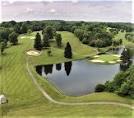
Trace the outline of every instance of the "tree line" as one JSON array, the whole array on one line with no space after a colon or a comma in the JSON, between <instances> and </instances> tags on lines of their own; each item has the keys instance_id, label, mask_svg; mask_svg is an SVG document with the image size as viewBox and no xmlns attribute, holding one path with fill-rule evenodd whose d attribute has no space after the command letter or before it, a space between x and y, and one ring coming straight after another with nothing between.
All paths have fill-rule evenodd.
<instances>
[{"instance_id":1,"label":"tree line","mask_svg":"<svg viewBox=\"0 0 134 118\"><path fill-rule=\"evenodd\" d=\"M74 33L80 40L83 43L96 47L105 47L111 45L112 45L112 41L113 33L115 36L119 30L123 32L123 31L130 32L134 30L134 28L133 24L127 23L108 23L92 22L74 21L53 20L52 20L46 20L42 21L30 21L18 22L14 21L4 22L0 23L0 44L1 52L3 52L6 47L8 42L9 42L14 45L15 45L18 43L18 39L16 37L20 34L28 33L29 32L45 30L44 29L49 26L52 27L53 31L68 31ZM47 34L43 33L44 41L46 46L49 46L49 42L46 40L49 40L51 37L45 35ZM129 38L133 36L132 35L126 35L127 40L132 40ZM111 27L110 32L107 31L107 27ZM57 35L57 40L59 40L60 36ZM59 42L58 44L59 48L61 44ZM48 33L47 35L52 35ZM49 39L46 38L49 37ZM116 45L118 43L117 41ZM51 31L51 28L50 29Z\"/></svg>"}]
</instances>

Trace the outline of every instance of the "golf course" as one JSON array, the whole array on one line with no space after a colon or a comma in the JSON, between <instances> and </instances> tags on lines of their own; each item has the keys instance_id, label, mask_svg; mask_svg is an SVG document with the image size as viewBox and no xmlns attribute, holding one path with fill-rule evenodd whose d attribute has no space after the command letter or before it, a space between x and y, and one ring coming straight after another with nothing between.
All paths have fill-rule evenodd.
<instances>
[{"instance_id":1,"label":"golf course","mask_svg":"<svg viewBox=\"0 0 134 118\"><path fill-rule=\"evenodd\" d=\"M104 118L110 117L113 118L132 118L133 113L134 111L134 107L132 107L134 100L128 97L121 97L114 93L106 92L96 92L81 96L73 97L75 96L67 96L62 93L46 79L45 79L36 72L35 67L36 65L47 64L54 64L83 59L96 56L97 54L97 49L86 45L81 43L77 37L73 33L66 31L57 31L62 37L62 47L58 49L54 40L50 42L51 46L50 48L52 56L47 55L47 49L42 50L39 55L36 56L27 54L28 50L33 50L34 39L37 32L33 32L29 34L25 33L18 36L18 45L13 45L12 47L9 43L4 55L0 59L1 66L0 73L1 77L0 78L0 94L4 94L8 99L8 103L0 105L0 115L4 118L21 118L25 117L34 118L53 118L66 117L66 118L83 117L84 116L90 118L98 118L98 116ZM64 48L67 42L71 44L73 55L72 59L68 59L64 57ZM112 62L116 60L120 60L118 56L108 55L99 56L101 57L96 57L97 60L110 61ZM127 43L129 42L124 42Z\"/></svg>"}]
</instances>

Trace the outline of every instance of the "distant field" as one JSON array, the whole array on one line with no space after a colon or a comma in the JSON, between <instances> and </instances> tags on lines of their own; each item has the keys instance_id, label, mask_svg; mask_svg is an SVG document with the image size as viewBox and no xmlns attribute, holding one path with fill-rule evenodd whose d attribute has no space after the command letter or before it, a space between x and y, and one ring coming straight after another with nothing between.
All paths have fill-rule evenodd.
<instances>
[{"instance_id":1,"label":"distant field","mask_svg":"<svg viewBox=\"0 0 134 118\"><path fill-rule=\"evenodd\" d=\"M34 69L34 65L43 63L45 64L61 62L68 61L68 60L64 58L63 53L63 48L59 49L58 49L54 46L52 49L52 57L48 57L48 56L44 50L41 55L42 56L36 57L32 57L26 56L26 51L32 48L33 48L33 40L31 37L35 36L35 32L30 35L24 34L26 35L20 35L19 38L19 45L10 47L10 46L5 50L6 54L1 58L1 62L2 68L0 71L1 78L0 79L0 94L5 94L9 101L7 105L2 105L0 111L0 115L5 115L5 117L11 117L15 118L22 117L39 116L43 118L46 117L46 118L51 117L64 117L62 116L71 117L69 118L74 117L83 116L87 117L91 116L106 116L104 117L111 116L116 116L122 118L132 117L132 110L129 109L124 107L121 107L113 105L93 105L71 106L64 106L51 103L45 98L43 96L40 92L35 86L30 77L26 69L26 67L27 57L28 57L28 61L30 65L31 70L33 74L37 79L38 83L48 92L51 97L59 101L74 102L79 102L102 101L111 101L132 104L133 100L126 98L120 97L114 94L110 93L94 93L89 95L78 97L71 97L63 95L58 91L44 79L37 74ZM72 33L66 32L60 32L63 38L63 46L65 46L65 44L68 40L71 43L74 55L73 59L78 59L83 58L90 55L95 55L96 51L92 48L82 44L79 41Z\"/></svg>"}]
</instances>

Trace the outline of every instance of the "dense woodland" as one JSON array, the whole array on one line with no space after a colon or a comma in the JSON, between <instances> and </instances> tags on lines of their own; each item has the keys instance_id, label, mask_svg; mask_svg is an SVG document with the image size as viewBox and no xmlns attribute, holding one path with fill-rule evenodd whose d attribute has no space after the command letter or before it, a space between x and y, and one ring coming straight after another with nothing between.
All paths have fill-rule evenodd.
<instances>
[{"instance_id":1,"label":"dense woodland","mask_svg":"<svg viewBox=\"0 0 134 118\"><path fill-rule=\"evenodd\" d=\"M134 42L134 35L133 30L134 32L134 27L132 24L128 23L108 23L90 22L86 22L56 21L33 21L19 22L11 21L9 22L2 22L0 25L0 43L1 53L2 55L4 51L10 42L11 45L17 45L19 41L18 40L17 36L18 38L19 34L29 33L29 34L34 31L42 31L43 38L42 39L39 33L36 34L35 42L33 47L38 50L43 50L41 49L47 48L51 46L49 42L51 39L55 38L57 45L58 48L62 47L62 36L55 31L68 31L74 33L77 38L83 43L90 46L98 48L102 48L107 47L112 45L117 46L122 44L123 39L117 40L113 40L114 36L120 32L126 32L125 38L130 42ZM132 65L132 67L126 70L121 71L113 80L114 81L109 81L104 84L106 85L100 85L100 84L96 86L96 91L98 92L105 91L114 92L120 95L125 96L129 96L133 98L134 98L134 82L133 84L134 78L134 68ZM71 44L67 43L65 50L64 55L67 58L72 58ZM122 54L122 60L127 61L123 59L126 57L126 53ZM48 53L51 54L50 50Z\"/></svg>"}]
</instances>

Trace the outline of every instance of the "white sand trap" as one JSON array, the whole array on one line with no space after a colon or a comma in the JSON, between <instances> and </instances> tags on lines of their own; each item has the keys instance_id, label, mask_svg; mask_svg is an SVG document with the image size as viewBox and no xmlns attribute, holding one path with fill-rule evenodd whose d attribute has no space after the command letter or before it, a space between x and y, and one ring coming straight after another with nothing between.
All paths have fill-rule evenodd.
<instances>
[{"instance_id":1,"label":"white sand trap","mask_svg":"<svg viewBox=\"0 0 134 118\"><path fill-rule=\"evenodd\" d=\"M117 60L117 62L121 62L123 60Z\"/></svg>"},{"instance_id":2,"label":"white sand trap","mask_svg":"<svg viewBox=\"0 0 134 118\"><path fill-rule=\"evenodd\" d=\"M27 52L28 55L33 56L39 56L40 54L40 52L39 51L31 50Z\"/></svg>"},{"instance_id":3,"label":"white sand trap","mask_svg":"<svg viewBox=\"0 0 134 118\"><path fill-rule=\"evenodd\" d=\"M19 38L21 38L22 39L27 37L23 36Z\"/></svg>"},{"instance_id":4,"label":"white sand trap","mask_svg":"<svg viewBox=\"0 0 134 118\"><path fill-rule=\"evenodd\" d=\"M96 58L101 57L97 55L95 56L93 57Z\"/></svg>"},{"instance_id":5,"label":"white sand trap","mask_svg":"<svg viewBox=\"0 0 134 118\"><path fill-rule=\"evenodd\" d=\"M100 63L104 63L106 61L94 59L92 60L91 61L91 62Z\"/></svg>"},{"instance_id":6,"label":"white sand trap","mask_svg":"<svg viewBox=\"0 0 134 118\"><path fill-rule=\"evenodd\" d=\"M108 63L112 64L116 63L116 61L108 61Z\"/></svg>"},{"instance_id":7,"label":"white sand trap","mask_svg":"<svg viewBox=\"0 0 134 118\"><path fill-rule=\"evenodd\" d=\"M120 55L115 55L117 54L113 55L113 56L118 57L120 57Z\"/></svg>"}]
</instances>

